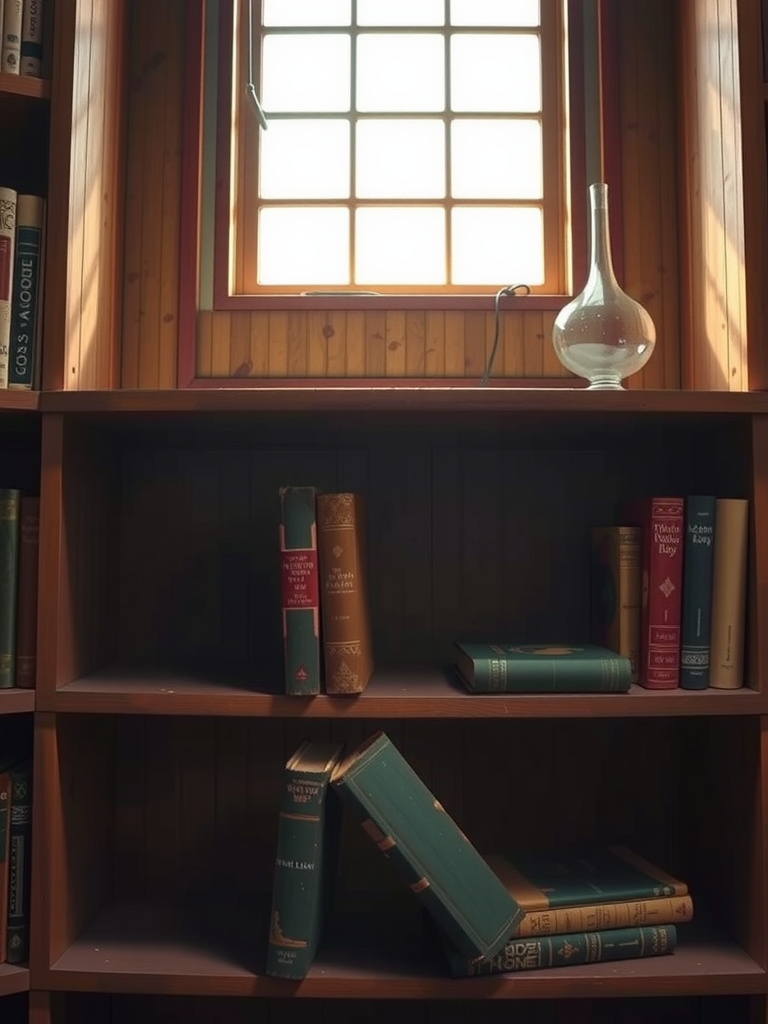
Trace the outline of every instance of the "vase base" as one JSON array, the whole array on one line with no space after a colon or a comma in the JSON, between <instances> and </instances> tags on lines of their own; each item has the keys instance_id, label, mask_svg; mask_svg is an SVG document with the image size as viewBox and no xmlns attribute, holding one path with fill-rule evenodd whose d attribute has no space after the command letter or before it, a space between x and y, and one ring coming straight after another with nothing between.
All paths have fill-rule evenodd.
<instances>
[{"instance_id":1,"label":"vase base","mask_svg":"<svg viewBox=\"0 0 768 1024\"><path fill-rule=\"evenodd\" d=\"M590 383L587 390L626 390L620 381L612 380L597 380Z\"/></svg>"}]
</instances>

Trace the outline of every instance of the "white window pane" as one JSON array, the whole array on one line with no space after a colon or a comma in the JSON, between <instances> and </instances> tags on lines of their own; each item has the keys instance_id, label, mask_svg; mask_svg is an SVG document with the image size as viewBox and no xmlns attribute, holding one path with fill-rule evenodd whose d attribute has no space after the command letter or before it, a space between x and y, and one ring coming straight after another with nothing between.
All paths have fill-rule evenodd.
<instances>
[{"instance_id":1,"label":"white window pane","mask_svg":"<svg viewBox=\"0 0 768 1024\"><path fill-rule=\"evenodd\" d=\"M435 285L445 283L445 215L443 209L383 207L358 209L356 217L356 263L355 278L357 284L371 284Z\"/></svg>"},{"instance_id":2,"label":"white window pane","mask_svg":"<svg viewBox=\"0 0 768 1024\"><path fill-rule=\"evenodd\" d=\"M357 23L362 26L431 26L444 24L445 9L443 0L357 0Z\"/></svg>"},{"instance_id":3,"label":"white window pane","mask_svg":"<svg viewBox=\"0 0 768 1024\"><path fill-rule=\"evenodd\" d=\"M364 198L443 198L445 194L445 129L442 121L421 119L413 120L380 119L359 121L357 130L356 194Z\"/></svg>"},{"instance_id":4,"label":"white window pane","mask_svg":"<svg viewBox=\"0 0 768 1024\"><path fill-rule=\"evenodd\" d=\"M332 33L327 35L311 34L281 35L269 34L264 37L263 44L261 101L265 110L275 112L337 112L350 110L350 39L348 35Z\"/></svg>"},{"instance_id":5,"label":"white window pane","mask_svg":"<svg viewBox=\"0 0 768 1024\"><path fill-rule=\"evenodd\" d=\"M364 112L439 111L444 110L444 45L442 36L431 34L388 34L370 33L359 36L357 56L357 108Z\"/></svg>"},{"instance_id":6,"label":"white window pane","mask_svg":"<svg viewBox=\"0 0 768 1024\"><path fill-rule=\"evenodd\" d=\"M487 33L469 34L457 33L451 39L451 108L456 111L521 112L532 112L541 110L541 66L539 37L532 34L508 35L492 35Z\"/></svg>"},{"instance_id":7,"label":"white window pane","mask_svg":"<svg viewBox=\"0 0 768 1024\"><path fill-rule=\"evenodd\" d=\"M451 0L450 9L451 25L479 26L530 27L540 25L539 0L476 0Z\"/></svg>"},{"instance_id":8,"label":"white window pane","mask_svg":"<svg viewBox=\"0 0 768 1024\"><path fill-rule=\"evenodd\" d=\"M266 26L296 27L305 26L328 26L351 25L351 0L263 0L262 23Z\"/></svg>"},{"instance_id":9,"label":"white window pane","mask_svg":"<svg viewBox=\"0 0 768 1024\"><path fill-rule=\"evenodd\" d=\"M511 121L491 119L455 120L452 125L451 152L451 188L454 197L484 199L541 199L543 194L542 138L540 122L532 120Z\"/></svg>"},{"instance_id":10,"label":"white window pane","mask_svg":"<svg viewBox=\"0 0 768 1024\"><path fill-rule=\"evenodd\" d=\"M522 283L531 285L542 284L544 280L543 224L541 211L537 208L462 207L452 210L452 280L454 284L471 285L508 285Z\"/></svg>"},{"instance_id":11,"label":"white window pane","mask_svg":"<svg viewBox=\"0 0 768 1024\"><path fill-rule=\"evenodd\" d=\"M302 119L281 121L272 119L268 130L260 135L260 197L269 199L349 198L349 122L341 120L331 119L316 121Z\"/></svg>"},{"instance_id":12,"label":"white window pane","mask_svg":"<svg viewBox=\"0 0 768 1024\"><path fill-rule=\"evenodd\" d=\"M264 285L344 285L349 283L349 214L346 208L283 208L265 207L260 210L258 230L258 283Z\"/></svg>"}]
</instances>

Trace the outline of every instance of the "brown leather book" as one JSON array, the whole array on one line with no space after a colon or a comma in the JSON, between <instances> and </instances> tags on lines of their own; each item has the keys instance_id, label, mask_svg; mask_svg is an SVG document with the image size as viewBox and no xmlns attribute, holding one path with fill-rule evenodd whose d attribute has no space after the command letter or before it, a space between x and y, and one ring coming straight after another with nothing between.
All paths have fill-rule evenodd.
<instances>
[{"instance_id":1,"label":"brown leather book","mask_svg":"<svg viewBox=\"0 0 768 1024\"><path fill-rule=\"evenodd\" d=\"M17 611L16 624L16 663L15 686L22 688L34 688L36 683L37 609L38 591L39 515L39 497L22 495L20 501L20 520Z\"/></svg>"},{"instance_id":2,"label":"brown leather book","mask_svg":"<svg viewBox=\"0 0 768 1024\"><path fill-rule=\"evenodd\" d=\"M318 551L320 572L321 627L323 643L326 692L330 694L354 694L362 692L368 684L374 668L372 648L367 582L367 548L364 503L362 495L345 492L317 494Z\"/></svg>"}]
</instances>

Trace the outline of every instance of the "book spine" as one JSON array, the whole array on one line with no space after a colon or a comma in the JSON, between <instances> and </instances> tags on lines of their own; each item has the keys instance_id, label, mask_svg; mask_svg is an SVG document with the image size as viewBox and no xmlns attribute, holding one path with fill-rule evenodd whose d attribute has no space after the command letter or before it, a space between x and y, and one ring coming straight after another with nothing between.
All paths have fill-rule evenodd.
<instances>
[{"instance_id":1,"label":"book spine","mask_svg":"<svg viewBox=\"0 0 768 1024\"><path fill-rule=\"evenodd\" d=\"M20 74L21 40L23 22L22 9L22 0L5 0L2 31L2 44L0 48L0 71L11 74Z\"/></svg>"},{"instance_id":2,"label":"book spine","mask_svg":"<svg viewBox=\"0 0 768 1024\"><path fill-rule=\"evenodd\" d=\"M681 653L680 686L685 689L706 689L709 684L709 669L711 622L712 578L714 543L715 497L707 495L690 495L685 498L685 528L681 625Z\"/></svg>"},{"instance_id":3,"label":"book spine","mask_svg":"<svg viewBox=\"0 0 768 1024\"><path fill-rule=\"evenodd\" d=\"M25 762L17 768L12 768L11 806L9 848L9 887L7 934L7 962L15 964L27 962L29 957L29 929L31 850L32 792L31 762Z\"/></svg>"},{"instance_id":4,"label":"book spine","mask_svg":"<svg viewBox=\"0 0 768 1024\"><path fill-rule=\"evenodd\" d=\"M9 892L10 871L9 873L11 821L12 783L10 772L4 769L0 775L0 963L6 962L8 952L7 939Z\"/></svg>"},{"instance_id":5,"label":"book spine","mask_svg":"<svg viewBox=\"0 0 768 1024\"><path fill-rule=\"evenodd\" d=\"M17 609L17 586L20 496L18 489L0 489L0 688L8 688L14 686L15 678L15 640Z\"/></svg>"},{"instance_id":6,"label":"book spine","mask_svg":"<svg viewBox=\"0 0 768 1024\"><path fill-rule=\"evenodd\" d=\"M641 624L641 663L639 681L642 686L651 689L673 689L680 685L680 628L681 624L684 506L683 497L654 497L649 500L643 538L643 578Z\"/></svg>"},{"instance_id":7,"label":"book spine","mask_svg":"<svg viewBox=\"0 0 768 1024\"><path fill-rule=\"evenodd\" d=\"M470 959L496 955L524 916L522 910L458 826L384 733L379 733L352 766L331 777L333 785L360 823L364 831L393 866L456 948Z\"/></svg>"},{"instance_id":8,"label":"book spine","mask_svg":"<svg viewBox=\"0 0 768 1024\"><path fill-rule=\"evenodd\" d=\"M329 877L328 862L324 863L324 855L332 855L333 840L326 832L335 830L340 816L334 812L335 794L329 790L329 779L286 769L278 829L266 970L272 976L299 980L306 976L315 956L328 896Z\"/></svg>"},{"instance_id":9,"label":"book spine","mask_svg":"<svg viewBox=\"0 0 768 1024\"><path fill-rule=\"evenodd\" d=\"M8 387L9 363L9 350L11 331L11 307L17 197L16 191L6 187L0 187L0 388Z\"/></svg>"},{"instance_id":10,"label":"book spine","mask_svg":"<svg viewBox=\"0 0 768 1024\"><path fill-rule=\"evenodd\" d=\"M282 487L279 492L280 510L280 548L282 591L282 625L285 693L303 696L319 694L321 685L320 615L319 604L319 578L315 505L317 492L316 487Z\"/></svg>"},{"instance_id":11,"label":"book spine","mask_svg":"<svg viewBox=\"0 0 768 1024\"><path fill-rule=\"evenodd\" d=\"M11 305L11 329L9 347L8 387L32 389L38 339L38 320L40 312L40 296L42 233L44 201L40 196L19 194L17 201L16 230Z\"/></svg>"},{"instance_id":12,"label":"book spine","mask_svg":"<svg viewBox=\"0 0 768 1024\"><path fill-rule=\"evenodd\" d=\"M43 27L44 7L43 0L24 0L21 43L20 75L40 77L42 72L44 25Z\"/></svg>"},{"instance_id":13,"label":"book spine","mask_svg":"<svg viewBox=\"0 0 768 1024\"><path fill-rule=\"evenodd\" d=\"M748 499L718 498L716 502L711 624L710 686L716 688L738 688L743 686L744 648L748 542Z\"/></svg>"},{"instance_id":14,"label":"book spine","mask_svg":"<svg viewBox=\"0 0 768 1024\"><path fill-rule=\"evenodd\" d=\"M356 694L365 689L373 672L373 658L368 601L364 505L362 495L349 493L325 493L317 496L317 509L321 612L326 691L330 694Z\"/></svg>"},{"instance_id":15,"label":"book spine","mask_svg":"<svg viewBox=\"0 0 768 1024\"><path fill-rule=\"evenodd\" d=\"M634 526L608 526L591 528L592 600L592 635L593 641L628 658L631 666L631 682L637 683L639 671L640 616L641 594L641 528Z\"/></svg>"},{"instance_id":16,"label":"book spine","mask_svg":"<svg viewBox=\"0 0 768 1024\"><path fill-rule=\"evenodd\" d=\"M557 908L528 912L514 934L515 938L544 936L632 927L685 923L693 920L693 903L690 896L681 896L605 903Z\"/></svg>"},{"instance_id":17,"label":"book spine","mask_svg":"<svg viewBox=\"0 0 768 1024\"><path fill-rule=\"evenodd\" d=\"M17 614L16 635L16 667L15 686L22 688L35 688L36 680L37 615L39 540L39 498L35 496L21 495L20 502Z\"/></svg>"},{"instance_id":18,"label":"book spine","mask_svg":"<svg viewBox=\"0 0 768 1024\"><path fill-rule=\"evenodd\" d=\"M569 660L567 655L546 657L535 663L527 662L523 665L505 657L474 659L474 682L466 685L474 692L481 693L588 693L625 692L629 689L631 681L631 664L628 658L618 654L614 657L607 656Z\"/></svg>"},{"instance_id":19,"label":"book spine","mask_svg":"<svg viewBox=\"0 0 768 1024\"><path fill-rule=\"evenodd\" d=\"M675 925L663 925L658 927L641 927L562 935L543 938L513 939L496 957L474 964L459 956L452 950L448 951L450 971L453 978L515 972L592 963L645 958L670 954L676 948L677 934Z\"/></svg>"}]
</instances>

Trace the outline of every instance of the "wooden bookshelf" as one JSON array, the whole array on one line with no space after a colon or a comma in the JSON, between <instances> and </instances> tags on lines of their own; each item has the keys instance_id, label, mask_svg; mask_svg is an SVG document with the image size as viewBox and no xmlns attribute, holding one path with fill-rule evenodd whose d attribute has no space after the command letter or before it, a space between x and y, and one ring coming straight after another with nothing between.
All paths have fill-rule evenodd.
<instances>
[{"instance_id":1,"label":"wooden bookshelf","mask_svg":"<svg viewBox=\"0 0 768 1024\"><path fill-rule=\"evenodd\" d=\"M29 991L29 970L25 967L19 967L5 963L0 965L0 998ZM0 1013L2 1010L2 1003L0 1003Z\"/></svg>"}]
</instances>

